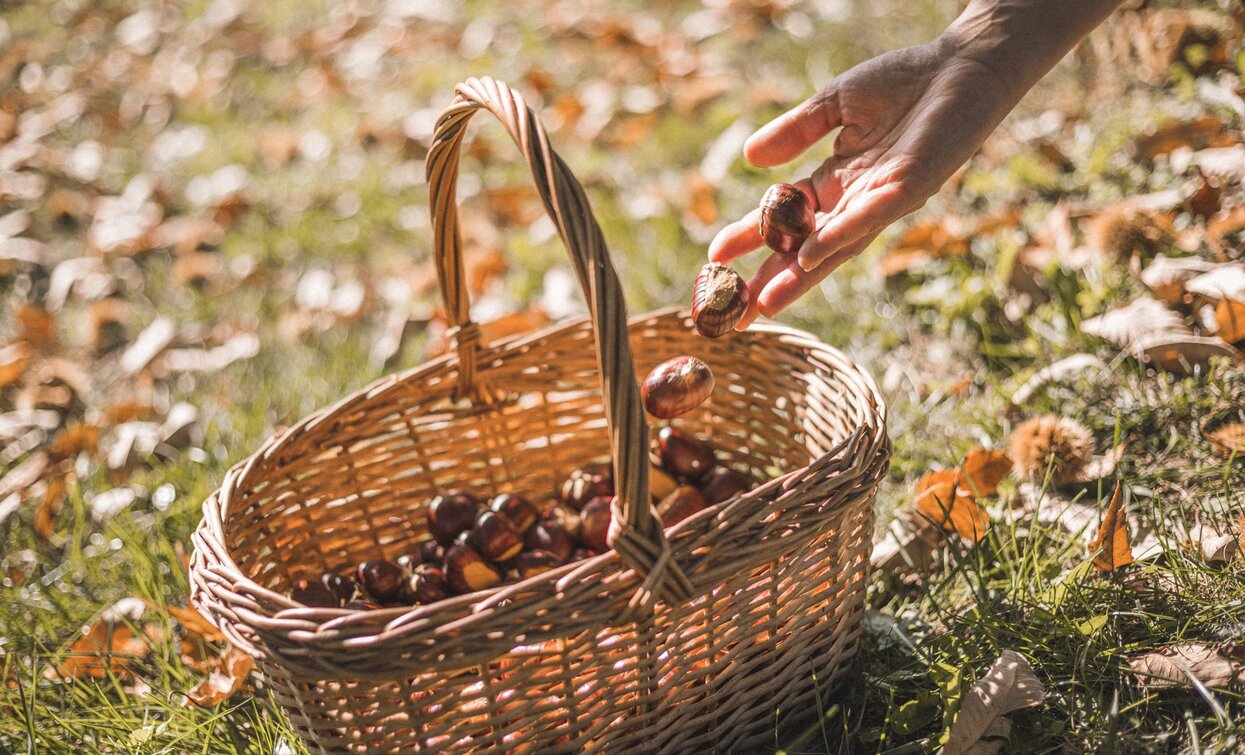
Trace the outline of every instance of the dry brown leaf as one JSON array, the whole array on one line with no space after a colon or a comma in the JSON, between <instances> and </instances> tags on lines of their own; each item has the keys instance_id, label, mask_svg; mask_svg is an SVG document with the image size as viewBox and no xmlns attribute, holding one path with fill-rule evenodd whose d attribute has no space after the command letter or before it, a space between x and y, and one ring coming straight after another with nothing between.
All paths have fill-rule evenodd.
<instances>
[{"instance_id":1,"label":"dry brown leaf","mask_svg":"<svg viewBox=\"0 0 1245 755\"><path fill-rule=\"evenodd\" d=\"M55 530L55 520L63 505L65 495L67 488L67 475L61 474L50 479L41 497L35 514L34 527L37 534L46 541L51 538Z\"/></svg>"},{"instance_id":2,"label":"dry brown leaf","mask_svg":"<svg viewBox=\"0 0 1245 755\"><path fill-rule=\"evenodd\" d=\"M984 508L979 504L971 491L961 485L964 481L963 471L958 468L931 472L923 476L916 485L916 509L946 531L952 531L969 540L976 541L984 533L989 520Z\"/></svg>"},{"instance_id":3,"label":"dry brown leaf","mask_svg":"<svg viewBox=\"0 0 1245 755\"><path fill-rule=\"evenodd\" d=\"M13 311L14 320L17 326L19 339L26 342L36 349L46 349L54 345L56 338L56 321L52 314L42 307L32 304L21 303L14 306Z\"/></svg>"},{"instance_id":4,"label":"dry brown leaf","mask_svg":"<svg viewBox=\"0 0 1245 755\"><path fill-rule=\"evenodd\" d=\"M902 568L912 568L920 571L926 569L933 563L933 553L945 543L945 538L941 530L925 517L916 515L908 508L898 513L881 540L875 544L870 557L872 568L879 570L892 570Z\"/></svg>"},{"instance_id":5,"label":"dry brown leaf","mask_svg":"<svg viewBox=\"0 0 1245 755\"><path fill-rule=\"evenodd\" d=\"M136 634L126 623L110 622L102 618L92 624L84 634L73 642L65 659L53 669L49 669L48 677L56 679L103 678L110 672L118 674L126 673L135 661L143 658L150 652L146 638Z\"/></svg>"},{"instance_id":6,"label":"dry brown leaf","mask_svg":"<svg viewBox=\"0 0 1245 755\"><path fill-rule=\"evenodd\" d=\"M1193 688L1191 677L1210 689L1237 689L1245 685L1245 664L1230 647L1227 653L1218 648L1198 643L1188 643L1168 647L1129 659L1128 663L1133 672L1139 676L1144 684L1152 688Z\"/></svg>"},{"instance_id":7,"label":"dry brown leaf","mask_svg":"<svg viewBox=\"0 0 1245 755\"><path fill-rule=\"evenodd\" d=\"M1189 546L1196 550L1207 564L1221 566L1230 562L1236 557L1239 551L1240 545L1236 536L1230 532L1221 533L1215 528L1205 524L1200 524L1190 528L1188 534Z\"/></svg>"},{"instance_id":8,"label":"dry brown leaf","mask_svg":"<svg viewBox=\"0 0 1245 755\"><path fill-rule=\"evenodd\" d=\"M1040 705L1045 701L1045 689L1025 657L1016 651L1005 650L985 674L966 694L950 730L948 738L942 751L943 755L964 755L971 752L982 752L975 746L984 744L997 751L994 743L982 740L1004 739L1011 726L998 724L1005 715L1022 708Z\"/></svg>"},{"instance_id":9,"label":"dry brown leaf","mask_svg":"<svg viewBox=\"0 0 1245 755\"><path fill-rule=\"evenodd\" d=\"M1103 571L1112 571L1133 562L1133 553L1129 543L1127 515L1123 508L1122 487L1118 482L1097 534L1089 545L1089 552L1095 555L1093 563L1095 569Z\"/></svg>"},{"instance_id":10,"label":"dry brown leaf","mask_svg":"<svg viewBox=\"0 0 1245 755\"><path fill-rule=\"evenodd\" d=\"M1213 266L1205 273L1189 279L1186 283L1185 290L1213 301L1231 299L1245 303L1245 263L1224 263Z\"/></svg>"},{"instance_id":11,"label":"dry brown leaf","mask_svg":"<svg viewBox=\"0 0 1245 755\"><path fill-rule=\"evenodd\" d=\"M17 382L21 378L29 364L32 357L32 350L29 344L22 342L16 342L0 349L0 389Z\"/></svg>"},{"instance_id":12,"label":"dry brown leaf","mask_svg":"<svg viewBox=\"0 0 1245 755\"><path fill-rule=\"evenodd\" d=\"M253 666L253 658L230 645L217 660L217 669L212 671L207 677L188 693L184 703L186 707L198 706L205 707L213 707L225 701L235 693L243 689Z\"/></svg>"},{"instance_id":13,"label":"dry brown leaf","mask_svg":"<svg viewBox=\"0 0 1245 755\"><path fill-rule=\"evenodd\" d=\"M1225 133L1225 124L1218 118L1211 115L1204 115L1191 120L1179 122L1151 130L1135 139L1134 146L1137 157L1143 160L1151 160L1159 155L1168 153L1181 148L1202 149L1208 147L1228 146L1233 143L1231 137Z\"/></svg>"},{"instance_id":14,"label":"dry brown leaf","mask_svg":"<svg viewBox=\"0 0 1245 755\"><path fill-rule=\"evenodd\" d=\"M1102 338L1132 353L1140 359L1175 373L1185 373L1196 367L1205 366L1212 357L1223 356L1238 360L1241 356L1239 352L1221 339L1195 336L1180 317L1157 300L1149 298L1140 298L1129 304L1110 311L1103 315L1083 321L1080 327L1084 333Z\"/></svg>"},{"instance_id":15,"label":"dry brown leaf","mask_svg":"<svg viewBox=\"0 0 1245 755\"><path fill-rule=\"evenodd\" d=\"M167 606L167 610L170 616L179 622L188 638L208 642L217 642L224 641L224 635L195 609L187 607Z\"/></svg>"},{"instance_id":16,"label":"dry brown leaf","mask_svg":"<svg viewBox=\"0 0 1245 755\"><path fill-rule=\"evenodd\" d=\"M967 454L961 466L965 479L977 496L988 496L996 491L999 483L1009 474L1013 465L1009 456L1001 450L981 448L979 447L972 450Z\"/></svg>"},{"instance_id":17,"label":"dry brown leaf","mask_svg":"<svg viewBox=\"0 0 1245 755\"><path fill-rule=\"evenodd\" d=\"M1176 304L1182 301L1186 293L1186 285L1188 281L1214 269L1215 264L1196 257L1173 258L1160 254L1140 273L1141 282L1148 287L1156 298L1168 304Z\"/></svg>"}]
</instances>

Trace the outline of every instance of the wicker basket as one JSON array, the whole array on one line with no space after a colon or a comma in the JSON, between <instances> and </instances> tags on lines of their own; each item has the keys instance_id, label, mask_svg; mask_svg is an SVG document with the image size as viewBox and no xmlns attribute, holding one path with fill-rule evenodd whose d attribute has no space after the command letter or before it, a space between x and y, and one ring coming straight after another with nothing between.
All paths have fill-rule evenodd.
<instances>
[{"instance_id":1,"label":"wicker basket","mask_svg":"<svg viewBox=\"0 0 1245 755\"><path fill-rule=\"evenodd\" d=\"M817 702L842 675L855 653L862 617L875 490L890 458L883 403L872 381L840 353L803 332L766 324L712 342L695 334L686 311L666 310L627 320L618 279L582 188L549 145L543 128L518 94L488 78L460 84L455 102L440 116L427 162L437 265L455 340L454 353L375 383L279 433L228 473L220 489L205 502L191 567L192 600L234 643L249 653L311 752L428 751L667 752L744 751L774 743L775 725L817 713ZM518 583L421 607L358 611L305 607L286 597L293 580L375 557L395 557L426 536L424 505L437 491L457 487L485 494L504 490L543 499L575 466L612 459L620 499L613 550ZM498 117L520 148L587 293L591 317L487 344L468 317L455 198L458 159L467 121L482 108ZM711 442L723 463L768 483L661 531L649 502L649 433L636 380L659 361L681 353L696 353L713 368L718 386L708 403L674 422Z\"/></svg>"}]
</instances>

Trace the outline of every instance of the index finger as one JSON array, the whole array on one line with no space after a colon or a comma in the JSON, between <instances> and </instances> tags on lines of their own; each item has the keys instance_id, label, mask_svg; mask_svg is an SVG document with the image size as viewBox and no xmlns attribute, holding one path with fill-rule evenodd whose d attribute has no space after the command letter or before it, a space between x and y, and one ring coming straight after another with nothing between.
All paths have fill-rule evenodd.
<instances>
[{"instance_id":1,"label":"index finger","mask_svg":"<svg viewBox=\"0 0 1245 755\"><path fill-rule=\"evenodd\" d=\"M710 261L726 264L755 250L762 246L763 242L759 229L760 208L750 212L740 219L729 224L720 230L711 242L708 251L708 257Z\"/></svg>"}]
</instances>

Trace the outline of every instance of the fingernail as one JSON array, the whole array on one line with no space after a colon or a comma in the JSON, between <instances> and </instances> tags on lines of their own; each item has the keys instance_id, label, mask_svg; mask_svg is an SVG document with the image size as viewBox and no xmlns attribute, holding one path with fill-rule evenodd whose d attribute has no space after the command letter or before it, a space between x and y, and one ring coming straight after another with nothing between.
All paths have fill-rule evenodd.
<instances>
[{"instance_id":1,"label":"fingernail","mask_svg":"<svg viewBox=\"0 0 1245 755\"><path fill-rule=\"evenodd\" d=\"M818 265L818 260L813 259L811 254L810 256L800 252L797 257L797 262L800 268L806 272L810 272Z\"/></svg>"}]
</instances>

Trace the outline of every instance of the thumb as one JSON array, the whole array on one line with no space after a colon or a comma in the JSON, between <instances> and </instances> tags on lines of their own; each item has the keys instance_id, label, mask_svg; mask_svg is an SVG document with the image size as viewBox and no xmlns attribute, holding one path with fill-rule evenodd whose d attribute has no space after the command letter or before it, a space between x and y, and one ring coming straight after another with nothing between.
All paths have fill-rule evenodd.
<instances>
[{"instance_id":1,"label":"thumb","mask_svg":"<svg viewBox=\"0 0 1245 755\"><path fill-rule=\"evenodd\" d=\"M791 161L842 123L836 84L832 82L798 106L781 115L761 128L748 139L744 147L745 158L758 167L771 167Z\"/></svg>"}]
</instances>

